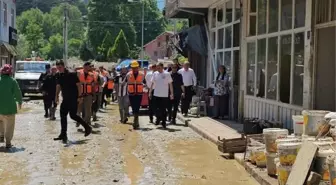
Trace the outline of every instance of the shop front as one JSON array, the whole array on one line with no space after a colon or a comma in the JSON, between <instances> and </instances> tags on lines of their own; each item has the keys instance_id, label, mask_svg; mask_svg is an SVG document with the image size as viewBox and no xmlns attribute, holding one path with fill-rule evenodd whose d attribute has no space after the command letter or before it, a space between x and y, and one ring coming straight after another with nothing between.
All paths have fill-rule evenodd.
<instances>
[{"instance_id":1,"label":"shop front","mask_svg":"<svg viewBox=\"0 0 336 185\"><path fill-rule=\"evenodd\" d=\"M312 39L311 33L312 23L312 0L245 0L243 6L242 31L241 55L242 63L241 78L240 80L241 84L240 88L244 97L240 102L243 112L243 116L251 118L255 117L272 121L278 121L283 123L285 128L292 129L292 115L301 114L302 109L311 109L312 90L311 53L313 52L311 43Z\"/></svg>"},{"instance_id":2,"label":"shop front","mask_svg":"<svg viewBox=\"0 0 336 185\"><path fill-rule=\"evenodd\" d=\"M209 38L210 42L209 49L209 59L210 61L207 67L208 69L208 83L212 84L217 75L218 69L217 69L220 65L224 65L232 81L231 85L230 104L229 114L230 119L238 119L238 103L239 91L240 51L240 28L241 6L240 0L220 0L213 4L209 8L208 18L209 26Z\"/></svg>"},{"instance_id":3,"label":"shop front","mask_svg":"<svg viewBox=\"0 0 336 185\"><path fill-rule=\"evenodd\" d=\"M9 27L9 36L8 41L10 42L4 42L0 41L0 62L1 66L5 64L9 64L14 65L15 61L15 57L17 56L17 51L15 47L17 44L17 30L11 27Z\"/></svg>"}]
</instances>

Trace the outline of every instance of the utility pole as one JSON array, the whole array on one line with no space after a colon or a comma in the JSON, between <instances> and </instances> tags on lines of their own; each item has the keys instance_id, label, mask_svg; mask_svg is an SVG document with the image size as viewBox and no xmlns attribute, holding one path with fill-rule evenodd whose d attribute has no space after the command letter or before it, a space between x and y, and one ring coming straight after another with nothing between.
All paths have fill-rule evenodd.
<instances>
[{"instance_id":1,"label":"utility pole","mask_svg":"<svg viewBox=\"0 0 336 185\"><path fill-rule=\"evenodd\" d=\"M65 2L64 9L64 15L63 32L63 40L64 44L63 57L64 62L67 67L68 50L68 27L67 23L68 19L68 10L67 5Z\"/></svg>"},{"instance_id":2,"label":"utility pole","mask_svg":"<svg viewBox=\"0 0 336 185\"><path fill-rule=\"evenodd\" d=\"M146 1L142 0L142 34L141 49L141 60L144 60L144 15L145 13L144 8L145 2Z\"/></svg>"}]
</instances>

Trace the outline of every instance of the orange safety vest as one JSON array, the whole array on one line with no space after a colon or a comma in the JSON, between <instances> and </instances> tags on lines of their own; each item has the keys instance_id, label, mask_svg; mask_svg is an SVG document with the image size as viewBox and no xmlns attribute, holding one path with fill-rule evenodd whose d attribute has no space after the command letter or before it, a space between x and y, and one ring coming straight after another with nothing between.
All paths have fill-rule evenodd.
<instances>
[{"instance_id":1,"label":"orange safety vest","mask_svg":"<svg viewBox=\"0 0 336 185\"><path fill-rule=\"evenodd\" d=\"M93 73L94 79L94 90L95 92L99 92L99 85L98 80L99 76L98 72L94 71Z\"/></svg>"},{"instance_id":2,"label":"orange safety vest","mask_svg":"<svg viewBox=\"0 0 336 185\"><path fill-rule=\"evenodd\" d=\"M80 70L79 73L79 80L82 86L82 91L84 95L87 94L91 94L93 91L93 85L94 79L93 74L89 72L88 76L87 77L86 79L85 76L84 70Z\"/></svg>"},{"instance_id":3,"label":"orange safety vest","mask_svg":"<svg viewBox=\"0 0 336 185\"><path fill-rule=\"evenodd\" d=\"M108 81L107 86L109 90L112 90L114 87L114 83L113 79L108 79Z\"/></svg>"},{"instance_id":4,"label":"orange safety vest","mask_svg":"<svg viewBox=\"0 0 336 185\"><path fill-rule=\"evenodd\" d=\"M136 79L132 71L130 72L129 72L127 81L128 83L127 87L129 95L141 95L143 92L143 82L144 76L142 72L138 72L137 78Z\"/></svg>"}]
</instances>

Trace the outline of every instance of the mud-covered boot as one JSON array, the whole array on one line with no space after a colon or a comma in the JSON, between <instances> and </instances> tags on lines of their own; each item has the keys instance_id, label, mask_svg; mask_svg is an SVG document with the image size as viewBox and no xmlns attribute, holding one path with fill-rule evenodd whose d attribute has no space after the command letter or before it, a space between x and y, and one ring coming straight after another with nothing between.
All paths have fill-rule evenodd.
<instances>
[{"instance_id":1,"label":"mud-covered boot","mask_svg":"<svg viewBox=\"0 0 336 185\"><path fill-rule=\"evenodd\" d=\"M135 114L134 117L133 127L134 129L138 129L139 127L139 119L138 114Z\"/></svg>"}]
</instances>

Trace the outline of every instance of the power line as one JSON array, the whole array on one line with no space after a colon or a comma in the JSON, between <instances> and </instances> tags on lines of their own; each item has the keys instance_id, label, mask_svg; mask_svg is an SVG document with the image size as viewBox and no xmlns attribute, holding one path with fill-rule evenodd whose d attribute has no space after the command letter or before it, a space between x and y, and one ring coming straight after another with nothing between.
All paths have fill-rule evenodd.
<instances>
[{"instance_id":1,"label":"power line","mask_svg":"<svg viewBox=\"0 0 336 185\"><path fill-rule=\"evenodd\" d=\"M123 22L107 21L94 21L78 20L68 20L71 22L87 23L95 23L110 24L116 24L114 25L121 24L141 24L142 22L147 23L153 23L162 22L162 20L160 21L161 20L149 21L141 21L137 22L129 21Z\"/></svg>"}]
</instances>

